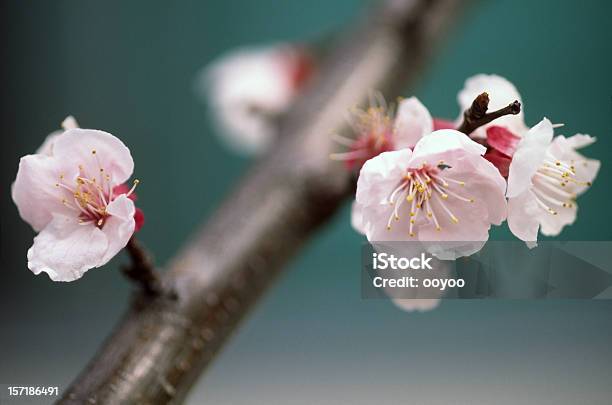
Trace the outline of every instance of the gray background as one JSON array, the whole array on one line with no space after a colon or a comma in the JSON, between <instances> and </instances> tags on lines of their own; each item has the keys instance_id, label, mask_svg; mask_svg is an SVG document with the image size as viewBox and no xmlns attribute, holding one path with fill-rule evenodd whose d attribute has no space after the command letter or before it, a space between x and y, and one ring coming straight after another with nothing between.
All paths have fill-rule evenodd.
<instances>
[{"instance_id":1,"label":"gray background","mask_svg":"<svg viewBox=\"0 0 612 405\"><path fill-rule=\"evenodd\" d=\"M367 5L362 1L221 1L148 2L12 1L1 4L2 60L1 178L0 384L65 386L85 364L125 308L130 287L116 270L123 257L71 284L54 284L45 276L34 277L26 268L25 254L34 233L20 219L8 193L20 156L33 151L67 114L74 114L84 127L104 129L122 138L132 151L141 183L139 206L144 209L148 220L140 236L164 264L201 220L205 220L251 162L226 150L214 135L204 106L194 97L193 82L197 71L221 52L235 46L278 40L312 39L346 26ZM447 302L433 312L415 315L399 311L387 300L361 300L359 280L361 238L350 229L348 206L307 248L258 306L194 390L189 403L249 404L256 403L330 404L335 403L494 403L607 404L611 402L612 333L610 301L523 301ZM611 240L610 171L612 88L609 18L612 6L603 1L483 1L471 8L412 93L418 96L437 116L457 116L456 94L466 77L480 72L504 74L522 91L528 124L535 124L543 115L566 124L563 133L587 132L600 138L587 152L605 163L592 189L580 201L579 222L562 233L562 238L580 240ZM503 227L492 232L495 239L508 238L508 231Z\"/></svg>"}]
</instances>

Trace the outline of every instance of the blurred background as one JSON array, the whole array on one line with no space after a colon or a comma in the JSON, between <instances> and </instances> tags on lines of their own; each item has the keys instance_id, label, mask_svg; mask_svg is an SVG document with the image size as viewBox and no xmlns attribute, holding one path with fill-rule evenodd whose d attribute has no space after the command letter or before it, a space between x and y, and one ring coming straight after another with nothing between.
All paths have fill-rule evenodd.
<instances>
[{"instance_id":1,"label":"blurred background","mask_svg":"<svg viewBox=\"0 0 612 405\"><path fill-rule=\"evenodd\" d=\"M162 264L168 261L199 223L207 218L252 162L226 149L215 135L206 108L195 95L194 84L198 71L223 52L238 46L279 41L309 41L343 29L371 6L371 1L347 0L305 2L296 0L146 2L88 2L76 1L4 2L1 7L2 75L0 257L0 385L58 385L62 391L85 365L125 309L131 287L117 270L125 256L71 284L52 283L46 275L35 276L26 268L26 252L35 234L20 218L9 194L20 156L33 152L69 113L84 127L103 129L119 137L132 149L139 185L139 206L145 211L147 223L139 235ZM476 403L609 404L612 400L612 324L612 301L447 301L430 313L404 313L389 301L360 299L360 237L350 227L348 204L302 253L251 314L192 392L187 403L246 404L290 403L297 404L373 403L468 404ZM404 94L418 96L437 117L457 117L456 94L467 77L477 73L496 73L508 77L522 93L528 125L546 116L567 125L560 131L568 136L580 131L599 137L585 153L604 162L593 188L579 199L579 221L561 234L566 240L612 240L610 173L612 108L611 3L602 1L524 1L499 0L473 3L446 41L416 87ZM506 227L493 230L495 240L509 237Z\"/></svg>"}]
</instances>

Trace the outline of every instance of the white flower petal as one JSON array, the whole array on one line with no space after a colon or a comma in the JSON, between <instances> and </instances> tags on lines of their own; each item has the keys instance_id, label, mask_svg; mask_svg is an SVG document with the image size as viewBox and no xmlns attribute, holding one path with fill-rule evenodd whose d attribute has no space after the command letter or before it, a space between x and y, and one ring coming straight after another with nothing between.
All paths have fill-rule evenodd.
<instances>
[{"instance_id":1,"label":"white flower petal","mask_svg":"<svg viewBox=\"0 0 612 405\"><path fill-rule=\"evenodd\" d=\"M554 131L551 123L548 119L544 118L541 122L529 130L521 140L510 164L508 180L507 197L515 197L527 190L531 185L531 179L546 157L546 152L552 140Z\"/></svg>"},{"instance_id":2,"label":"white flower petal","mask_svg":"<svg viewBox=\"0 0 612 405\"><path fill-rule=\"evenodd\" d=\"M409 148L396 151L385 152L365 162L360 172L357 184L356 201L365 206L384 203L388 195L384 193L391 193L394 187L399 185L398 181L402 179L404 172L411 160L412 153Z\"/></svg>"},{"instance_id":3,"label":"white flower petal","mask_svg":"<svg viewBox=\"0 0 612 405\"><path fill-rule=\"evenodd\" d=\"M77 128L68 130L56 138L53 148L54 157L58 159L73 162L75 166L83 166L88 176L97 176L101 168L112 177L112 181L116 185L126 182L132 174L134 167L134 163L129 150L118 138L104 131Z\"/></svg>"},{"instance_id":4,"label":"white flower petal","mask_svg":"<svg viewBox=\"0 0 612 405\"><path fill-rule=\"evenodd\" d=\"M104 233L92 223L84 225L78 223L77 218L60 215L55 215L53 219L34 239L34 244L28 251L28 267L35 275L45 271L53 281L72 281L80 278L87 270L98 266L108 246L108 241Z\"/></svg>"},{"instance_id":5,"label":"white flower petal","mask_svg":"<svg viewBox=\"0 0 612 405\"><path fill-rule=\"evenodd\" d=\"M42 154L24 156L20 160L18 172L11 190L13 199L23 220L29 223L35 231L41 231L52 219L53 213L70 214L70 209L62 204L62 200L66 194L65 190L56 186L62 174L67 178L74 178L77 174L77 167L64 160L59 160Z\"/></svg>"},{"instance_id":6,"label":"white flower petal","mask_svg":"<svg viewBox=\"0 0 612 405\"><path fill-rule=\"evenodd\" d=\"M40 147L36 150L36 154L43 154L49 156L53 156L53 147L57 137L61 135L65 131L61 130L56 130L58 131L54 131L47 136Z\"/></svg>"},{"instance_id":7,"label":"white flower petal","mask_svg":"<svg viewBox=\"0 0 612 405\"><path fill-rule=\"evenodd\" d=\"M124 248L133 234L135 229L135 224L134 217L135 207L133 201L128 198L124 193L111 202L107 207L107 212L110 216L105 222L102 231L106 236L108 240L108 247L98 266L104 265L117 254L120 250Z\"/></svg>"},{"instance_id":8,"label":"white flower petal","mask_svg":"<svg viewBox=\"0 0 612 405\"><path fill-rule=\"evenodd\" d=\"M363 221L363 206L353 201L351 208L351 224L354 229L359 233L363 234L365 233Z\"/></svg>"},{"instance_id":9,"label":"white flower petal","mask_svg":"<svg viewBox=\"0 0 612 405\"><path fill-rule=\"evenodd\" d=\"M575 222L577 214L577 204L573 203L570 207L562 207L556 210L557 216L543 210L545 212L540 216L541 234L548 236L558 236L562 230L566 225L570 225Z\"/></svg>"},{"instance_id":10,"label":"white flower petal","mask_svg":"<svg viewBox=\"0 0 612 405\"><path fill-rule=\"evenodd\" d=\"M410 148L414 147L421 138L433 131L433 120L427 108L415 97L411 97L400 102L395 120L394 129L394 141L396 149Z\"/></svg>"},{"instance_id":11,"label":"white flower petal","mask_svg":"<svg viewBox=\"0 0 612 405\"><path fill-rule=\"evenodd\" d=\"M53 147L56 140L58 136L62 134L67 130L71 129L78 128L78 124L73 116L68 116L62 121L61 125L63 129L54 131L48 135L41 146L37 149L36 154L44 154L49 156L53 156Z\"/></svg>"},{"instance_id":12,"label":"white flower petal","mask_svg":"<svg viewBox=\"0 0 612 405\"><path fill-rule=\"evenodd\" d=\"M514 197L508 199L508 215L507 219L509 228L514 235L521 240L527 242L533 242L537 241L540 219L542 216L551 214L539 206L533 193L529 190L525 190L520 194Z\"/></svg>"},{"instance_id":13,"label":"white flower petal","mask_svg":"<svg viewBox=\"0 0 612 405\"><path fill-rule=\"evenodd\" d=\"M430 155L444 153L453 150L463 150L469 153L479 155L483 155L486 151L486 147L474 141L464 134L456 130L448 129L442 129L431 133L423 137L416 145L413 152L413 159L418 165ZM430 161L429 163L434 163Z\"/></svg>"},{"instance_id":14,"label":"white flower petal","mask_svg":"<svg viewBox=\"0 0 612 405\"><path fill-rule=\"evenodd\" d=\"M68 130L72 129L79 128L79 127L78 123L74 117L70 115L71 116L68 116L62 121L61 126L64 130Z\"/></svg>"},{"instance_id":15,"label":"white flower petal","mask_svg":"<svg viewBox=\"0 0 612 405\"><path fill-rule=\"evenodd\" d=\"M594 143L597 139L588 135L578 134L567 138L563 136L558 136L554 138L547 152L556 159L574 164L575 168L575 176L573 176L576 181L584 183L593 182L599 171L601 164L599 160L587 158L575 150L585 147ZM588 186L580 185L574 186L574 191L577 195L581 194L588 189Z\"/></svg>"}]
</instances>

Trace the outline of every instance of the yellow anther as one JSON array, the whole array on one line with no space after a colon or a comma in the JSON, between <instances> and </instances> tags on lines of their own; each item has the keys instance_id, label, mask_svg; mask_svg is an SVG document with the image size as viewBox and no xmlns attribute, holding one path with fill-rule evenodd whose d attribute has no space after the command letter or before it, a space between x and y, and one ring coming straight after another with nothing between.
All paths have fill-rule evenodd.
<instances>
[{"instance_id":1,"label":"yellow anther","mask_svg":"<svg viewBox=\"0 0 612 405\"><path fill-rule=\"evenodd\" d=\"M451 219L454 223L458 223L459 221L459 219L453 215L451 215Z\"/></svg>"},{"instance_id":2,"label":"yellow anther","mask_svg":"<svg viewBox=\"0 0 612 405\"><path fill-rule=\"evenodd\" d=\"M412 217L416 215L414 211L413 213L411 210L410 215Z\"/></svg>"},{"instance_id":3,"label":"yellow anther","mask_svg":"<svg viewBox=\"0 0 612 405\"><path fill-rule=\"evenodd\" d=\"M411 224L414 224L415 222L414 218L413 220L412 218L410 221Z\"/></svg>"},{"instance_id":4,"label":"yellow anther","mask_svg":"<svg viewBox=\"0 0 612 405\"><path fill-rule=\"evenodd\" d=\"M432 212L427 212L427 215L430 219L432 216Z\"/></svg>"},{"instance_id":5,"label":"yellow anther","mask_svg":"<svg viewBox=\"0 0 612 405\"><path fill-rule=\"evenodd\" d=\"M442 199L446 199L448 198L448 194L444 193L442 193L441 196Z\"/></svg>"},{"instance_id":6,"label":"yellow anther","mask_svg":"<svg viewBox=\"0 0 612 405\"><path fill-rule=\"evenodd\" d=\"M440 226L436 226L435 230L436 228L436 231L441 231L441 227Z\"/></svg>"},{"instance_id":7,"label":"yellow anther","mask_svg":"<svg viewBox=\"0 0 612 405\"><path fill-rule=\"evenodd\" d=\"M413 195L408 195L407 197L407 201L409 202L413 201L414 197Z\"/></svg>"},{"instance_id":8,"label":"yellow anther","mask_svg":"<svg viewBox=\"0 0 612 405\"><path fill-rule=\"evenodd\" d=\"M474 203L475 201L476 200L472 198L470 199L469 200L470 203Z\"/></svg>"},{"instance_id":9,"label":"yellow anther","mask_svg":"<svg viewBox=\"0 0 612 405\"><path fill-rule=\"evenodd\" d=\"M414 237L415 235L415 233L414 232L410 232L409 235L410 237Z\"/></svg>"}]
</instances>

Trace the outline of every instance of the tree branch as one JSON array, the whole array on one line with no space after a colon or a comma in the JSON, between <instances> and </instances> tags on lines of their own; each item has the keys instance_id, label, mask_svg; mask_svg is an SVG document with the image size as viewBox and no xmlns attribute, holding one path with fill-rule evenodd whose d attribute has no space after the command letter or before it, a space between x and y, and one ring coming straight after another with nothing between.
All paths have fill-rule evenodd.
<instances>
[{"instance_id":1,"label":"tree branch","mask_svg":"<svg viewBox=\"0 0 612 405\"><path fill-rule=\"evenodd\" d=\"M167 294L151 297L142 294L135 297L127 314L84 371L65 392L59 404L151 404L180 403L201 372L211 361L245 314L276 277L285 263L292 257L314 231L331 217L354 190L354 180L344 166L327 158L335 147L330 134L347 129L344 117L347 108L365 101L369 90L378 89L390 97L398 96L408 78L413 80L444 28L456 17L459 1L394 0L386 3L332 49L320 68L318 74L295 107L280 124L279 139L274 149L255 166L207 224L177 256L163 280L164 289L176 291L176 299L169 298Z\"/></svg>"},{"instance_id":2,"label":"tree branch","mask_svg":"<svg viewBox=\"0 0 612 405\"><path fill-rule=\"evenodd\" d=\"M506 115L517 115L521 110L521 106L520 102L516 100L507 106L491 113L487 113L489 102L489 93L483 92L475 98L470 108L464 112L464 119L460 126L456 129L459 131L467 135L469 135L476 129L491 122L496 119Z\"/></svg>"},{"instance_id":3,"label":"tree branch","mask_svg":"<svg viewBox=\"0 0 612 405\"><path fill-rule=\"evenodd\" d=\"M159 276L156 272L152 259L148 253L135 236L132 236L125 248L131 259L131 264L123 268L124 274L130 279L141 286L143 292L148 296L153 296L161 294L162 290Z\"/></svg>"}]
</instances>

